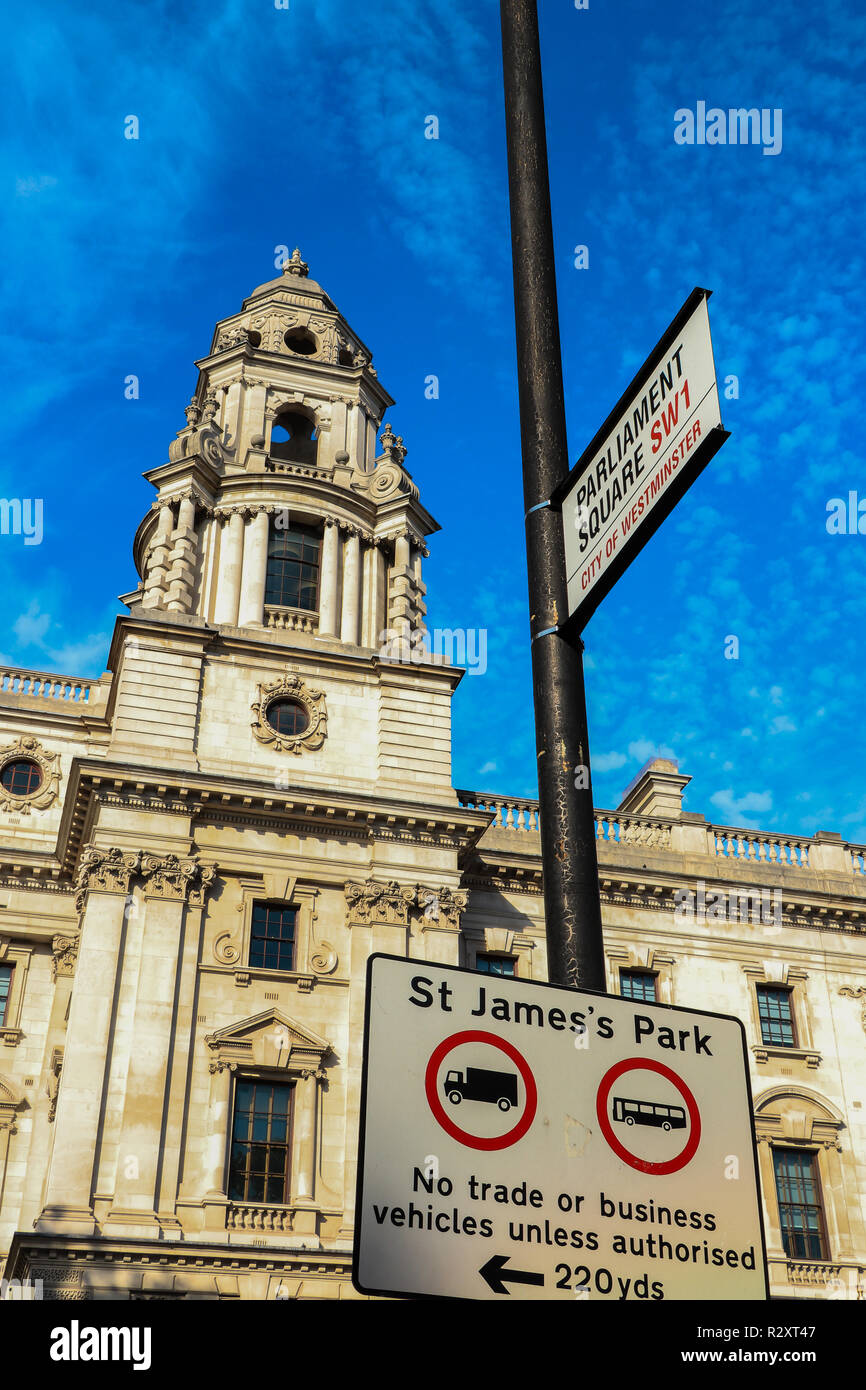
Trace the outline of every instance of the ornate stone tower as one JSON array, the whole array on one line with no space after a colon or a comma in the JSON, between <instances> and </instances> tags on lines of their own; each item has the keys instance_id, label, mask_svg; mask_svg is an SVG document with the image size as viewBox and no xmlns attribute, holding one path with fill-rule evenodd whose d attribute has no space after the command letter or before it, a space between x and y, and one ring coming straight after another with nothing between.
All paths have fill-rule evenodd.
<instances>
[{"instance_id":1,"label":"ornate stone tower","mask_svg":"<svg viewBox=\"0 0 866 1390\"><path fill-rule=\"evenodd\" d=\"M217 323L209 355L200 361L198 385L166 463L145 474L159 494L134 539L139 589L123 598L137 622L125 628L123 648L112 653L117 678L116 743L162 744L177 761L269 772L260 745L275 745L272 751L322 752L314 764L299 761L293 772L327 775L337 770L350 781L398 782L411 795L450 788L450 761L446 745L447 706L458 674L418 657L425 632L424 537L438 529L405 466L406 448L383 419L393 401L379 381L369 351L309 273L297 248L278 276L255 289L237 313ZM235 707L233 728L225 725L233 674L213 667L237 666L253 643L265 660L283 662L282 682L263 682L246 750L238 736L242 711ZM407 682L425 689L433 722L396 715ZM376 686L374 706L340 709L361 674ZM324 705L317 705L306 677L333 673L338 683Z\"/></svg>"}]
</instances>

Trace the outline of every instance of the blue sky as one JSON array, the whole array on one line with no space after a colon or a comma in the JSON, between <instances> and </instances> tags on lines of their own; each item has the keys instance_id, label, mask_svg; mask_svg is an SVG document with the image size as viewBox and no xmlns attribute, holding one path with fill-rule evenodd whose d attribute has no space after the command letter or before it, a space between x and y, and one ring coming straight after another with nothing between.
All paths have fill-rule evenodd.
<instances>
[{"instance_id":1,"label":"blue sky","mask_svg":"<svg viewBox=\"0 0 866 1390\"><path fill-rule=\"evenodd\" d=\"M536 795L507 195L497 4L291 0L287 11L261 0L89 4L86 10L47 0L17 13L4 88L2 351L6 392L2 496L43 497L45 537L39 546L0 536L0 572L7 616L0 651L5 663L71 674L101 673L120 593L135 586L131 538L153 495L140 473L164 461L216 322L273 272L274 247L294 244L372 351L424 501L442 526L426 568L431 626L487 629L487 672L464 678L454 701L454 779L458 787ZM708 286L718 376L737 375L740 397L722 403L731 438L595 615L585 633L595 804L609 808L653 751L674 755L692 779L685 804L716 822L866 840L864 673L866 535L828 535L827 501L866 491L858 415L864 388L862 309L866 16L855 0L812 4L723 0L695 11L667 0L590 0L590 9L543 0L540 9L570 455L575 460L694 284ZM758 146L676 145L674 111L697 105L782 110L783 149L770 157ZM139 116L140 140L124 140L124 118ZM140 377L140 399L124 399L124 377ZM589 246L589 269L575 269L574 246ZM428 374L440 377L440 399L424 399ZM423 138L428 114L439 117L439 140ZM727 636L739 637L739 660L724 659Z\"/></svg>"}]
</instances>

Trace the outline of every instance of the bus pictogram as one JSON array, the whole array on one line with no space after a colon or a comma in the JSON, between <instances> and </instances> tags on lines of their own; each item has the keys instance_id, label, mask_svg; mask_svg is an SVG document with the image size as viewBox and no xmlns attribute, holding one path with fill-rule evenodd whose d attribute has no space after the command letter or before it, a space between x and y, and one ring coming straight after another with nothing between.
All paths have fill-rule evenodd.
<instances>
[{"instance_id":1,"label":"bus pictogram","mask_svg":"<svg viewBox=\"0 0 866 1390\"><path fill-rule=\"evenodd\" d=\"M636 1124L663 1128L664 1132L688 1127L685 1109L680 1106L633 1100L620 1097L613 1097L612 1120L631 1126Z\"/></svg>"}]
</instances>

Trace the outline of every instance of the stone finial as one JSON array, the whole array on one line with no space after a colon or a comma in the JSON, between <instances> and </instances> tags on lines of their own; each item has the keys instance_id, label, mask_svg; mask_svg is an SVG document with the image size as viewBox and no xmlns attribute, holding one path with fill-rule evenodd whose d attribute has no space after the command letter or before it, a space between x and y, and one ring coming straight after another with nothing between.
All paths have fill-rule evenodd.
<instances>
[{"instance_id":1,"label":"stone finial","mask_svg":"<svg viewBox=\"0 0 866 1390\"><path fill-rule=\"evenodd\" d=\"M392 460L401 465L408 451L403 444L403 437L394 435L389 422L385 422L381 437L381 441L384 452Z\"/></svg>"},{"instance_id":2,"label":"stone finial","mask_svg":"<svg viewBox=\"0 0 866 1390\"><path fill-rule=\"evenodd\" d=\"M309 267L307 263L302 260L298 246L293 251L291 258L285 261L282 268L282 275L292 275L303 278L307 277L309 273Z\"/></svg>"},{"instance_id":3,"label":"stone finial","mask_svg":"<svg viewBox=\"0 0 866 1390\"><path fill-rule=\"evenodd\" d=\"M192 397L190 402L185 408L185 413L188 427L196 425L200 418L201 413L200 408L196 401L195 397Z\"/></svg>"}]
</instances>

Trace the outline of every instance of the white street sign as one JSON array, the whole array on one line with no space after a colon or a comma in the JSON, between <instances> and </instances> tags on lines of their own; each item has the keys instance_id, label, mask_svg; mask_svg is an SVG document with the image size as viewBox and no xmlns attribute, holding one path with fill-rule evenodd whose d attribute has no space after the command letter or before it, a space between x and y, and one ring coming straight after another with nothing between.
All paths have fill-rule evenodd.
<instances>
[{"instance_id":1,"label":"white street sign","mask_svg":"<svg viewBox=\"0 0 866 1390\"><path fill-rule=\"evenodd\" d=\"M510 1298L630 1301L765 1299L767 1286L744 1031L738 1019L377 954L369 960L365 1052L353 1278L359 1292L497 1300Z\"/></svg>"},{"instance_id":2,"label":"white street sign","mask_svg":"<svg viewBox=\"0 0 866 1390\"><path fill-rule=\"evenodd\" d=\"M722 426L707 308L708 290L695 290L554 497L561 507L564 532L569 617L581 630L599 603L728 436Z\"/></svg>"}]
</instances>

